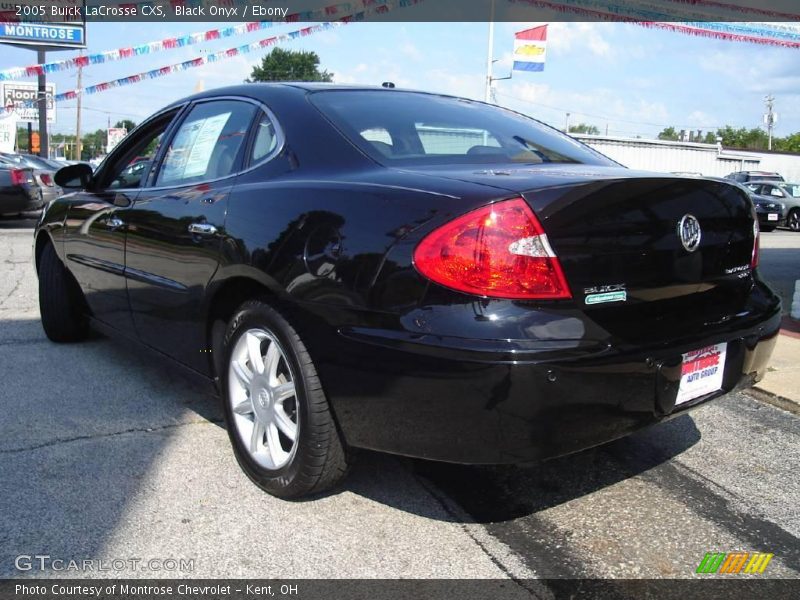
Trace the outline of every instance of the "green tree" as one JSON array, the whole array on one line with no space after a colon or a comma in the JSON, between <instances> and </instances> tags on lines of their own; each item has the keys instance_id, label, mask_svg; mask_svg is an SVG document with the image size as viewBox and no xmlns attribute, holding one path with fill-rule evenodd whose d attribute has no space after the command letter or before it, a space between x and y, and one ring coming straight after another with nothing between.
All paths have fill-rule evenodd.
<instances>
[{"instance_id":1,"label":"green tree","mask_svg":"<svg viewBox=\"0 0 800 600\"><path fill-rule=\"evenodd\" d=\"M657 137L661 140L678 141L680 137L679 132L677 132L675 128L671 126L664 129L659 133Z\"/></svg>"},{"instance_id":2,"label":"green tree","mask_svg":"<svg viewBox=\"0 0 800 600\"><path fill-rule=\"evenodd\" d=\"M713 132L707 132L704 137L703 142L709 144L716 144L717 133Z\"/></svg>"},{"instance_id":3,"label":"green tree","mask_svg":"<svg viewBox=\"0 0 800 600\"><path fill-rule=\"evenodd\" d=\"M299 51L285 50L281 48L275 48L264 57L261 64L253 68L248 82L293 81L326 82L331 82L334 76L326 70L320 70L319 66L320 62L319 56L314 51Z\"/></svg>"},{"instance_id":4,"label":"green tree","mask_svg":"<svg viewBox=\"0 0 800 600\"><path fill-rule=\"evenodd\" d=\"M82 145L81 160L88 160L97 156L104 154L104 149L106 145L107 132L103 129L98 129L92 133L88 133L82 136Z\"/></svg>"},{"instance_id":5,"label":"green tree","mask_svg":"<svg viewBox=\"0 0 800 600\"><path fill-rule=\"evenodd\" d=\"M16 140L17 146L17 150L20 152L28 152L29 148L27 128L21 127L17 127L17 136Z\"/></svg>"},{"instance_id":6,"label":"green tree","mask_svg":"<svg viewBox=\"0 0 800 600\"><path fill-rule=\"evenodd\" d=\"M117 122L114 126L114 128L125 128L129 133L136 127L136 123L129 119L124 119Z\"/></svg>"},{"instance_id":7,"label":"green tree","mask_svg":"<svg viewBox=\"0 0 800 600\"><path fill-rule=\"evenodd\" d=\"M768 134L763 129L759 128L748 129L744 127L736 129L728 125L717 131L717 135L722 138L722 143L724 147L759 150L768 148Z\"/></svg>"},{"instance_id":8,"label":"green tree","mask_svg":"<svg viewBox=\"0 0 800 600\"><path fill-rule=\"evenodd\" d=\"M578 124L569 126L569 133L576 133L594 135L599 135L601 130L596 126L583 123Z\"/></svg>"},{"instance_id":9,"label":"green tree","mask_svg":"<svg viewBox=\"0 0 800 600\"><path fill-rule=\"evenodd\" d=\"M800 132L796 132L784 138L778 138L774 139L773 148L783 152L800 153Z\"/></svg>"}]
</instances>

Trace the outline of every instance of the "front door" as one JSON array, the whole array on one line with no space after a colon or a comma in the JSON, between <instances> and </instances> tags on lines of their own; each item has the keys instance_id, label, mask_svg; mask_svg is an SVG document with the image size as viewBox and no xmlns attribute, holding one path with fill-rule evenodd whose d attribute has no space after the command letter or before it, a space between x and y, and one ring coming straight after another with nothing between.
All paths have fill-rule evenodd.
<instances>
[{"instance_id":1,"label":"front door","mask_svg":"<svg viewBox=\"0 0 800 600\"><path fill-rule=\"evenodd\" d=\"M155 117L123 141L102 165L93 178L90 188L75 193L69 207L64 247L67 264L84 291L87 302L94 317L128 335L135 335L131 316L124 274L125 264L126 215L139 193L141 183L157 151L160 139L177 113L177 109Z\"/></svg>"},{"instance_id":2,"label":"front door","mask_svg":"<svg viewBox=\"0 0 800 600\"><path fill-rule=\"evenodd\" d=\"M201 304L207 286L217 269L228 198L243 159L247 135L257 109L249 102L234 100L212 100L199 102L192 106L176 129L157 171L151 175L152 185L144 186L126 217L127 228L126 275L129 299L136 328L142 341L201 372L207 370L208 360L205 331L202 321Z\"/></svg>"}]
</instances>

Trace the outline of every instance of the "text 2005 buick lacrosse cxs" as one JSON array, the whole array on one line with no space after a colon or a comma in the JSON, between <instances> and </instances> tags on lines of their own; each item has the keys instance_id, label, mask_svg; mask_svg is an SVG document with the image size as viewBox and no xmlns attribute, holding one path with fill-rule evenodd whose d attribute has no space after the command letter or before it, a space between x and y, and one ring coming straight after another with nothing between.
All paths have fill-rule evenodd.
<instances>
[{"instance_id":1,"label":"text 2005 buick lacrosse cxs","mask_svg":"<svg viewBox=\"0 0 800 600\"><path fill-rule=\"evenodd\" d=\"M351 448L366 448L435 460L468 463L521 463L562 455L611 440L751 384L763 374L779 328L780 301L758 276L758 224L748 196L725 182L631 171L539 122L504 109L464 99L408 91L301 84L251 85L214 90L172 104L136 128L93 174L82 164L60 170L56 180L72 192L49 205L36 232L35 250L43 327L50 340L64 342L82 339L90 323L136 341L217 382L236 459L253 481L275 496L296 497L329 488L345 474Z\"/></svg>"}]
</instances>

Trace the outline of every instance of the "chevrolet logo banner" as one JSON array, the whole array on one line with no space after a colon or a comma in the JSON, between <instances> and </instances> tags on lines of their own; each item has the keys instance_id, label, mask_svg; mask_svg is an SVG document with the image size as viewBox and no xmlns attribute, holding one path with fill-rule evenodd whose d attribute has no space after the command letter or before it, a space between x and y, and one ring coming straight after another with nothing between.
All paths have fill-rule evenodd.
<instances>
[{"instance_id":1,"label":"chevrolet logo banner","mask_svg":"<svg viewBox=\"0 0 800 600\"><path fill-rule=\"evenodd\" d=\"M513 66L513 70L534 71L543 71L546 57L546 43L547 25L543 25L522 31L515 34L514 50L513 57L514 61Z\"/></svg>"}]
</instances>

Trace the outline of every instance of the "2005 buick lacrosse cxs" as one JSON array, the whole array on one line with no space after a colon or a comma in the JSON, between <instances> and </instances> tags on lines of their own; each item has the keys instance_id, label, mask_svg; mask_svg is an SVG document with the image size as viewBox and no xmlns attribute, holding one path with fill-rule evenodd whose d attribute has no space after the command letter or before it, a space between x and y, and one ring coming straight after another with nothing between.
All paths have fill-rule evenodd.
<instances>
[{"instance_id":1,"label":"2005 buick lacrosse cxs","mask_svg":"<svg viewBox=\"0 0 800 600\"><path fill-rule=\"evenodd\" d=\"M759 234L754 208L744 192L724 182L631 171L536 120L501 108L464 99L409 91L289 83L221 88L170 105L137 127L92 174L84 164L58 171L57 183L72 192L49 205L34 235L42 320L47 337L60 343L81 340L91 325L140 343L215 382L221 394L231 443L240 465L254 482L277 497L296 497L330 488L344 475L353 447L459 463L522 463L554 457L596 445L673 416L752 383L763 375L779 328L780 301L758 276Z\"/></svg>"}]
</instances>

